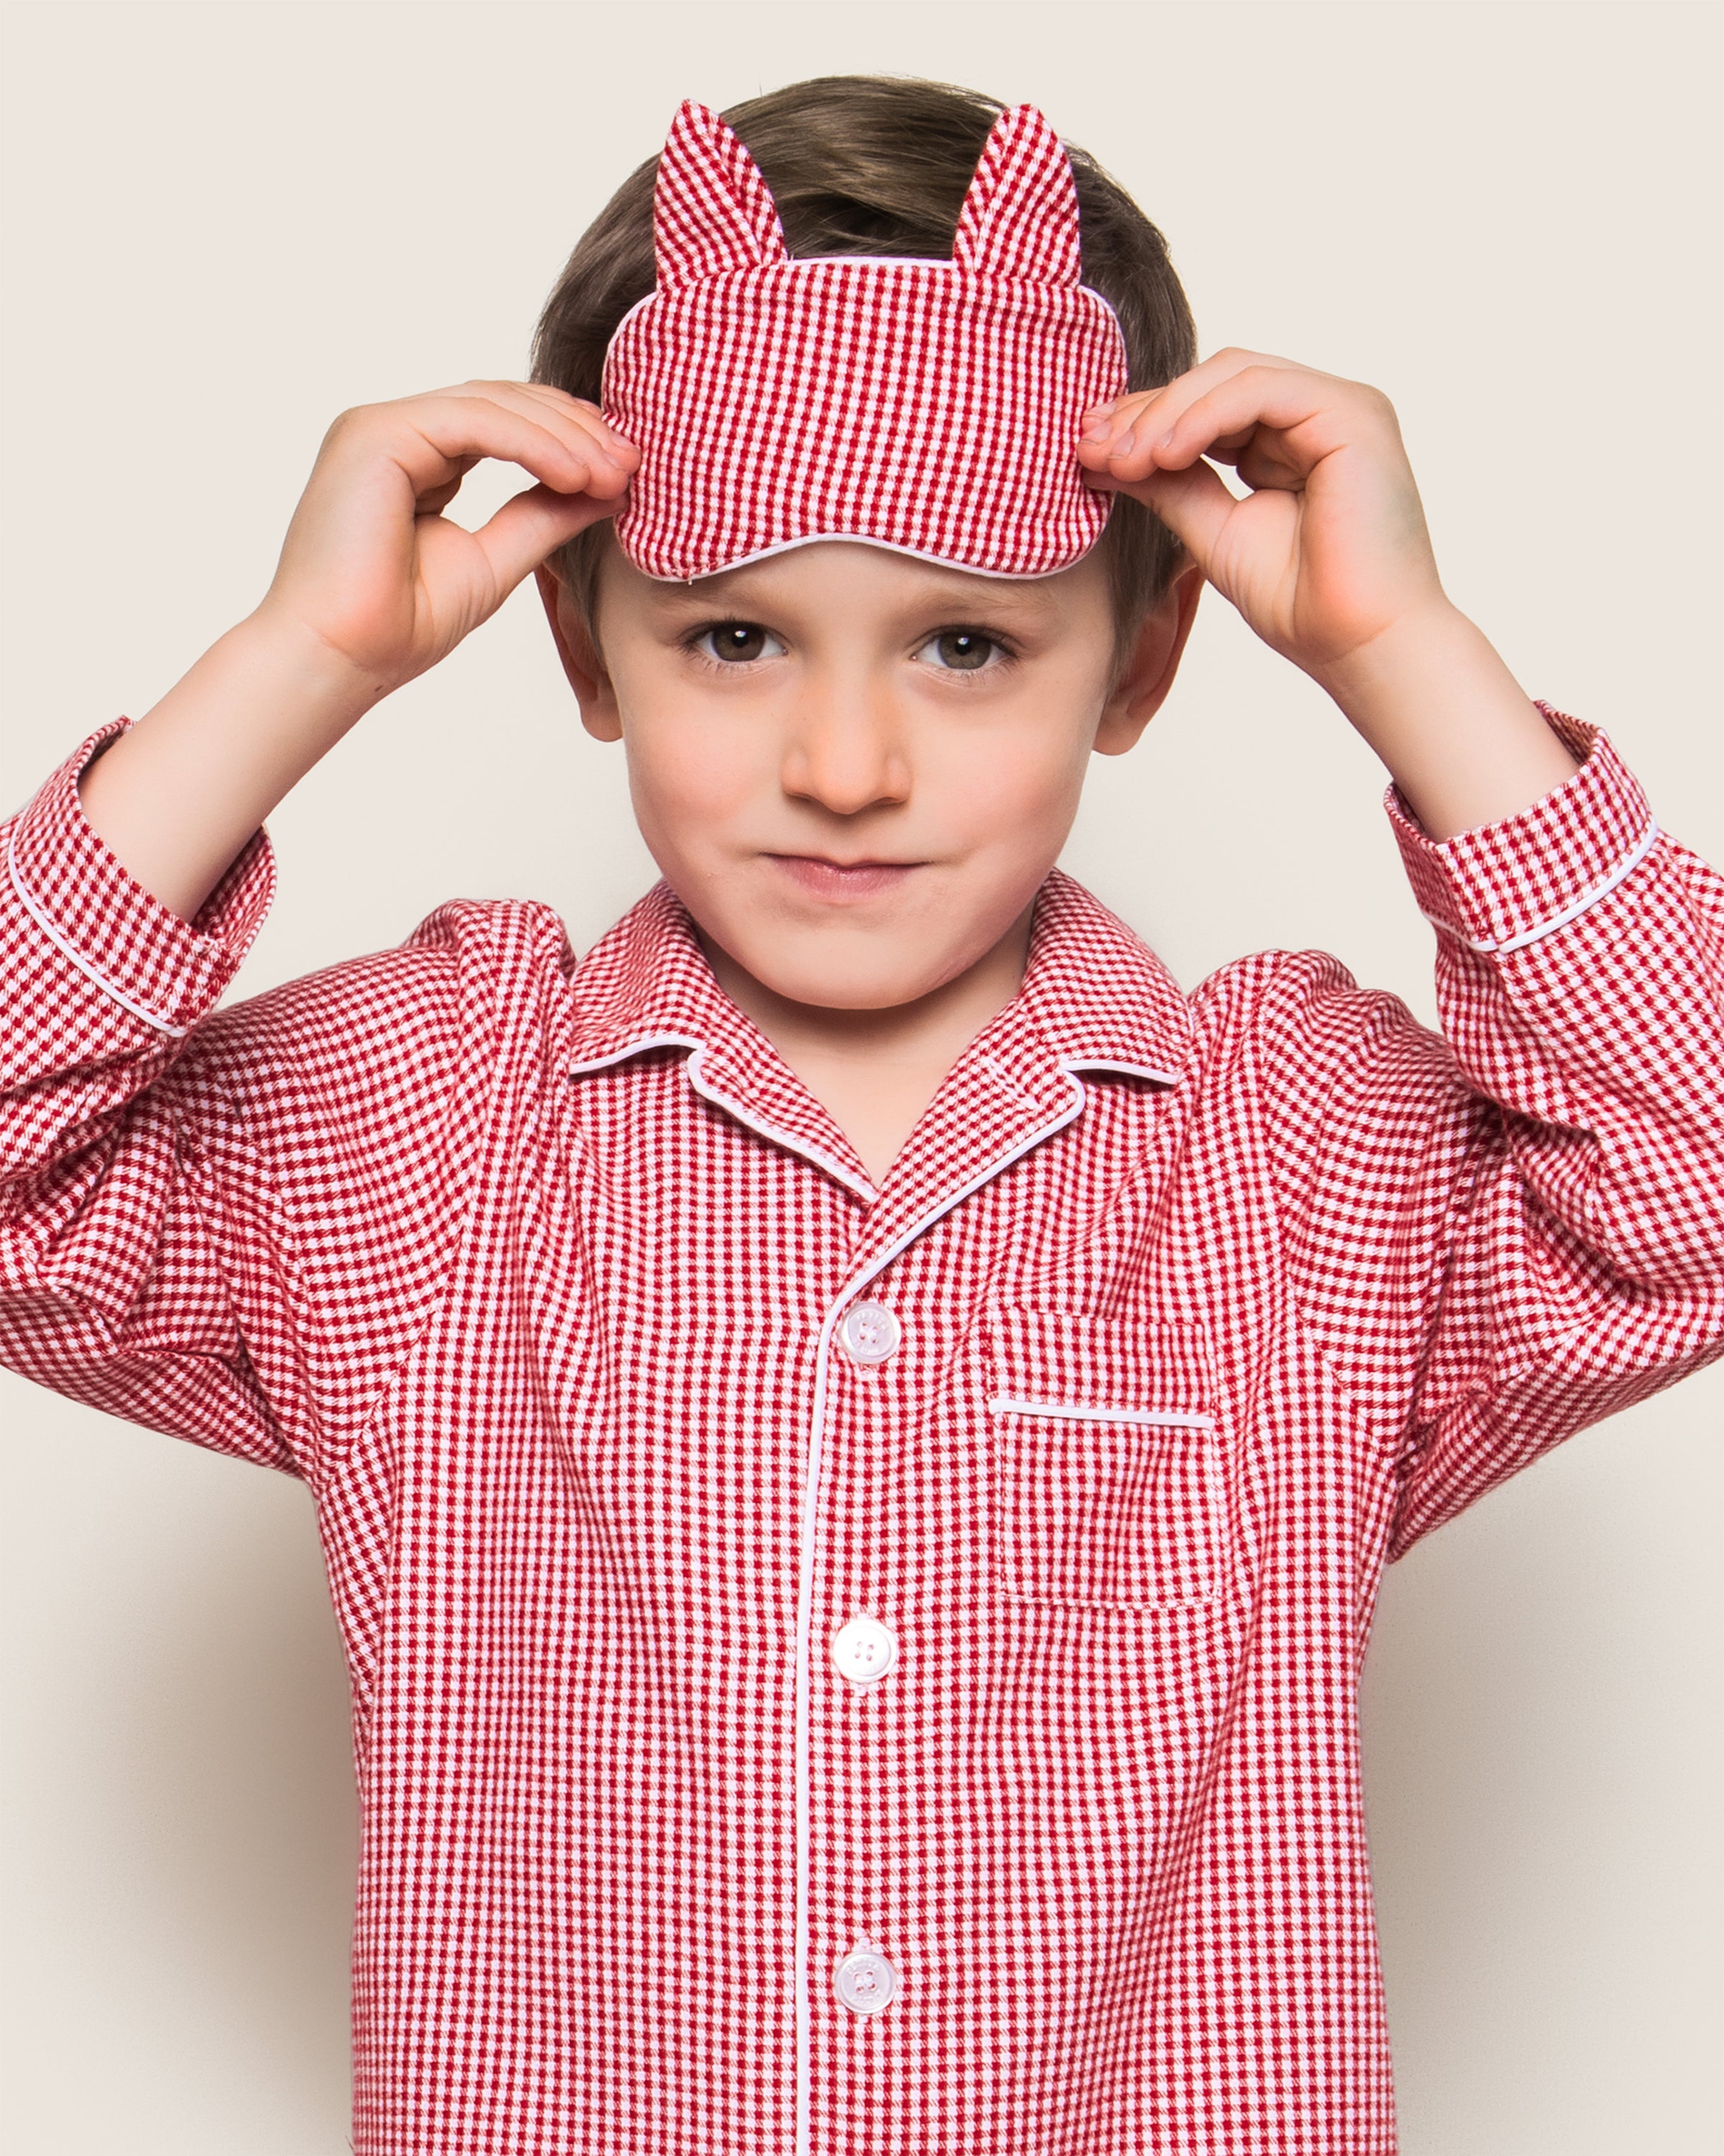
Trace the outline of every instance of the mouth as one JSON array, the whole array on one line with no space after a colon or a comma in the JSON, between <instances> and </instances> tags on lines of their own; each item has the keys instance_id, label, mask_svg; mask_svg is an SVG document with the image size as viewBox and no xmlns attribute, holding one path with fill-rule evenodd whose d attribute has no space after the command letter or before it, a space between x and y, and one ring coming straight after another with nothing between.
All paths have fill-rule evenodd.
<instances>
[{"instance_id":1,"label":"mouth","mask_svg":"<svg viewBox=\"0 0 1724 2156\"><path fill-rule=\"evenodd\" d=\"M923 863L871 860L843 862L820 856L768 853L763 857L811 896L830 901L864 900L897 888Z\"/></svg>"}]
</instances>

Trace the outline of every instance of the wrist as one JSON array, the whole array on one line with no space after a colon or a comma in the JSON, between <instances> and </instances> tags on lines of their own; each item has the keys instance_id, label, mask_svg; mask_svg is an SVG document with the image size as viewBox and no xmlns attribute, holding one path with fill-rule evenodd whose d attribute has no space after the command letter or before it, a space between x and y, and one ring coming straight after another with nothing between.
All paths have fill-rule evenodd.
<instances>
[{"instance_id":1,"label":"wrist","mask_svg":"<svg viewBox=\"0 0 1724 2156\"><path fill-rule=\"evenodd\" d=\"M254 720L277 716L333 742L399 684L392 679L362 670L299 617L265 600L212 648L224 667L241 669L251 690L246 701Z\"/></svg>"},{"instance_id":2,"label":"wrist","mask_svg":"<svg viewBox=\"0 0 1724 2156\"><path fill-rule=\"evenodd\" d=\"M1465 674L1475 678L1486 653L1506 678L1508 671L1477 628L1440 591L1434 598L1410 609L1343 657L1307 670L1361 733L1376 747L1376 735L1391 736L1402 723L1421 685L1433 677L1455 679Z\"/></svg>"},{"instance_id":3,"label":"wrist","mask_svg":"<svg viewBox=\"0 0 1724 2156\"><path fill-rule=\"evenodd\" d=\"M78 788L85 819L136 881L172 911L192 920L227 866L288 791L393 684L368 680L302 623L264 607L226 632L136 725L88 767Z\"/></svg>"},{"instance_id":4,"label":"wrist","mask_svg":"<svg viewBox=\"0 0 1724 2156\"><path fill-rule=\"evenodd\" d=\"M1312 673L1383 762L1429 837L1441 840L1518 814L1570 778L1578 767L1481 630L1444 598L1402 618L1344 660Z\"/></svg>"}]
</instances>

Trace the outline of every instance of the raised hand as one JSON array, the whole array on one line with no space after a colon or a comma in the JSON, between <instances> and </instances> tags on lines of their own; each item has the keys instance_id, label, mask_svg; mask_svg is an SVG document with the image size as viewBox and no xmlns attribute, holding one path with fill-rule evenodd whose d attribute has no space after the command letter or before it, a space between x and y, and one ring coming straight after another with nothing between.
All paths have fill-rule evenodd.
<instances>
[{"instance_id":1,"label":"raised hand","mask_svg":"<svg viewBox=\"0 0 1724 2156\"><path fill-rule=\"evenodd\" d=\"M479 381L346 412L331 427L286 536L276 575L255 619L262 626L290 622L308 629L381 696L434 666L491 614L531 570L586 526L619 508L639 452L605 423L596 406L543 384ZM539 482L505 503L484 526L470 532L444 516L467 473L485 458L516 464Z\"/></svg>"},{"instance_id":2,"label":"raised hand","mask_svg":"<svg viewBox=\"0 0 1724 2156\"><path fill-rule=\"evenodd\" d=\"M273 583L257 609L220 639L136 726L87 767L79 789L87 819L136 880L171 910L192 918L238 850L298 779L381 698L435 665L495 610L526 574L583 528L620 507L639 454L589 403L545 385L473 382L344 413L330 429L290 524ZM535 482L470 533L444 516L467 472L487 457L521 466Z\"/></svg>"},{"instance_id":3,"label":"raised hand","mask_svg":"<svg viewBox=\"0 0 1724 2156\"><path fill-rule=\"evenodd\" d=\"M1201 572L1269 645L1321 684L1381 757L1433 836L1442 837L1515 814L1573 774L1574 762L1480 631L1455 608L1442 589L1419 498L1392 403L1379 390L1279 357L1229 346L1162 388L1131 393L1088 414L1076 453L1091 485L1126 492L1147 505L1182 542ZM1250 492L1237 497L1213 465L1231 465Z\"/></svg>"},{"instance_id":4,"label":"raised hand","mask_svg":"<svg viewBox=\"0 0 1724 2156\"><path fill-rule=\"evenodd\" d=\"M1088 415L1077 454L1092 484L1126 492L1147 505L1183 543L1204 574L1270 646L1308 672L1320 674L1406 616L1445 604L1420 502L1393 406L1379 390L1271 356L1229 346L1160 389L1132 393ZM1251 492L1237 498L1211 465L1231 465Z\"/></svg>"}]
</instances>

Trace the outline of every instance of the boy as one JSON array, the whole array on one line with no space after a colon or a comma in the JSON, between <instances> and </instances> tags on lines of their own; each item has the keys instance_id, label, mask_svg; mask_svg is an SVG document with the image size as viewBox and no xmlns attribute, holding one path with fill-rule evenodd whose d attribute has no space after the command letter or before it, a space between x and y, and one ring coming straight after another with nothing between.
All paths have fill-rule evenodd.
<instances>
[{"instance_id":1,"label":"boy","mask_svg":"<svg viewBox=\"0 0 1724 2156\"><path fill-rule=\"evenodd\" d=\"M6 1334L18 1366L85 1400L305 1476L315 1494L351 1676L364 1838L355 1946L356 2145L360 2150L1390 2150L1393 2114L1357 1788L1355 1687L1382 1563L1543 1449L1718 1353L1724 1331L1720 881L1656 829L1603 737L1530 701L1441 591L1391 408L1374 389L1237 350L1203 362L1154 228L1036 116L928 85L805 84L718 117L691 105L578 249L542 323L535 382L477 383L346 415L326 440L266 598L140 723L93 736L8 829L7 946L13 963ZM588 728L625 744L639 819L666 879L577 966L545 907L454 904L408 942L211 1016L269 898L264 815L370 705L444 655L532 569ZM1393 776L1389 814L1437 943L1446 1040L1312 953L1243 961L1187 998L1134 936L1054 869L1090 749L1126 750L1168 692L1204 582L1329 692ZM480 458L521 463L537 484L472 535L441 516Z\"/></svg>"}]
</instances>

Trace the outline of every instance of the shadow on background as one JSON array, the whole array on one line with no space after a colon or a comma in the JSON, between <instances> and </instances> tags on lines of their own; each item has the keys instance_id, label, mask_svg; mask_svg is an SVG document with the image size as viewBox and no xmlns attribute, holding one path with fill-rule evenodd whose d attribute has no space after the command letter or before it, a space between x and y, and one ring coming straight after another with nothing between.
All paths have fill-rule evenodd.
<instances>
[{"instance_id":1,"label":"shadow on background","mask_svg":"<svg viewBox=\"0 0 1724 2156\"><path fill-rule=\"evenodd\" d=\"M357 1844L346 1678L308 1491L289 1478L109 1420L6 1377L0 1402L8 1433L5 1584L8 1713L4 1899L8 1936L31 1942L28 1959L8 1958L0 2143L12 2156L94 2156L173 2148L181 2156L303 2156L348 2146L348 1958ZM81 2029L77 2079L65 2076L65 2030Z\"/></svg>"}]
</instances>

